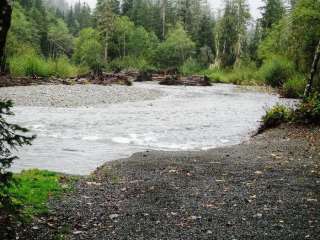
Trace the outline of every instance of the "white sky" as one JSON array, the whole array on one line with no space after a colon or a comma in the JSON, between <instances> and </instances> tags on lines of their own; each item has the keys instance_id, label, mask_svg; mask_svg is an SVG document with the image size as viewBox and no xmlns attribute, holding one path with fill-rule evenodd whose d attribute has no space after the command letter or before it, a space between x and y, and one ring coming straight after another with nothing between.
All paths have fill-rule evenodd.
<instances>
[{"instance_id":1,"label":"white sky","mask_svg":"<svg viewBox=\"0 0 320 240\"><path fill-rule=\"evenodd\" d=\"M251 10L251 13L254 18L258 18L260 16L260 12L258 8L262 6L263 5L262 0L248 0ZM221 9L223 6L223 0L209 0L210 3L213 9L214 10ZM81 1L87 2L90 6L92 8L94 8L96 3L96 0L80 0ZM79 0L66 0L71 3L72 3Z\"/></svg>"}]
</instances>

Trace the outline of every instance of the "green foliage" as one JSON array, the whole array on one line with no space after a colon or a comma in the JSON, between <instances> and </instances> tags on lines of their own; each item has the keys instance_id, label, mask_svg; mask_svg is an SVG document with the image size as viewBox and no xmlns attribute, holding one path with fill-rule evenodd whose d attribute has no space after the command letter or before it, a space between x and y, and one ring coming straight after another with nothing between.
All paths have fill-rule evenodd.
<instances>
[{"instance_id":1,"label":"green foliage","mask_svg":"<svg viewBox=\"0 0 320 240\"><path fill-rule=\"evenodd\" d=\"M199 73L200 72L204 69L203 68L195 59L191 58L188 58L179 69L179 72L184 75L187 76L188 76Z\"/></svg>"},{"instance_id":2,"label":"green foliage","mask_svg":"<svg viewBox=\"0 0 320 240\"><path fill-rule=\"evenodd\" d=\"M262 121L262 126L260 129L260 131L270 128L276 127L282 123L285 123L290 121L292 117L292 111L286 107L282 105L277 105L267 111L265 116L263 116Z\"/></svg>"},{"instance_id":3,"label":"green foliage","mask_svg":"<svg viewBox=\"0 0 320 240\"><path fill-rule=\"evenodd\" d=\"M78 73L79 75L79 68L71 64L69 60L66 56L61 56L55 59L51 59L47 60L47 63L49 68L49 72L51 76L60 77L60 78L73 77L77 76Z\"/></svg>"},{"instance_id":4,"label":"green foliage","mask_svg":"<svg viewBox=\"0 0 320 240\"><path fill-rule=\"evenodd\" d=\"M13 182L11 173L7 171L10 167L13 161L17 159L17 157L13 155L12 150L16 150L16 149L25 145L30 145L35 136L27 136L28 130L15 124L11 124L6 121L5 117L8 116L13 115L11 108L13 107L13 103L10 101L0 101L0 209L9 212L13 212L16 210L16 206L11 197L10 192L10 188Z\"/></svg>"},{"instance_id":5,"label":"green foliage","mask_svg":"<svg viewBox=\"0 0 320 240\"><path fill-rule=\"evenodd\" d=\"M33 76L48 77L50 74L48 65L45 59L41 57L34 52L32 53L16 56L14 56L9 59L9 63L10 73L14 76Z\"/></svg>"},{"instance_id":6,"label":"green foliage","mask_svg":"<svg viewBox=\"0 0 320 240\"><path fill-rule=\"evenodd\" d=\"M116 57L120 56L120 58L128 57L144 58L148 62L159 42L157 36L152 32L148 32L142 27L136 27L132 21L130 21L128 17L117 17L115 21L114 28L110 42L110 49L111 55Z\"/></svg>"},{"instance_id":7,"label":"green foliage","mask_svg":"<svg viewBox=\"0 0 320 240\"><path fill-rule=\"evenodd\" d=\"M31 46L32 49L40 49L40 43L39 30L35 27L33 21L28 18L26 10L17 2L15 0L13 7L11 26L9 30L6 47L6 51L8 56L18 55L25 52L26 47L28 50Z\"/></svg>"},{"instance_id":8,"label":"green foliage","mask_svg":"<svg viewBox=\"0 0 320 240\"><path fill-rule=\"evenodd\" d=\"M98 40L99 39L99 35L97 31L91 28L87 28L80 31L79 37L75 40L75 51L73 57L74 61L79 64L87 66L92 70L96 72L100 70L102 67L102 50L103 50L102 46Z\"/></svg>"},{"instance_id":9,"label":"green foliage","mask_svg":"<svg viewBox=\"0 0 320 240\"><path fill-rule=\"evenodd\" d=\"M47 204L48 198L54 196L58 196L58 194L62 193L64 189L70 189L68 180L63 187L61 183L61 176L55 173L47 171L43 171L34 169L34 170L23 171L19 174L14 174L13 176L15 183L9 188L9 192L12 200L16 205L22 206L23 213L27 216L31 216L39 214L47 213Z\"/></svg>"},{"instance_id":10,"label":"green foliage","mask_svg":"<svg viewBox=\"0 0 320 240\"><path fill-rule=\"evenodd\" d=\"M212 82L219 83L231 83L237 85L260 85L264 84L257 69L253 64L248 63L232 69L225 69L213 68L200 72L203 74L207 76L211 79Z\"/></svg>"},{"instance_id":11,"label":"green foliage","mask_svg":"<svg viewBox=\"0 0 320 240\"><path fill-rule=\"evenodd\" d=\"M320 124L320 95L319 93L315 93L314 95L308 98L303 100L294 112L294 121L299 123L314 124Z\"/></svg>"},{"instance_id":12,"label":"green foliage","mask_svg":"<svg viewBox=\"0 0 320 240\"><path fill-rule=\"evenodd\" d=\"M286 107L282 105L277 105L272 108L266 112L266 114L262 119L262 124L259 130L261 132L269 128L275 127L283 123L292 122L290 123L309 124L315 124L320 125L320 95L317 93L312 96L303 100L297 107L293 109Z\"/></svg>"},{"instance_id":13,"label":"green foliage","mask_svg":"<svg viewBox=\"0 0 320 240\"><path fill-rule=\"evenodd\" d=\"M267 84L273 87L280 87L287 81L295 74L294 66L292 62L291 62L285 58L278 56L273 56L273 57L265 61L260 70L261 75Z\"/></svg>"},{"instance_id":14,"label":"green foliage","mask_svg":"<svg viewBox=\"0 0 320 240\"><path fill-rule=\"evenodd\" d=\"M130 56L125 56L127 57L119 58L115 59L109 63L109 65L110 69L114 71L121 70L131 70L146 71L150 71L155 70L157 69L142 57L138 57L138 58Z\"/></svg>"},{"instance_id":15,"label":"green foliage","mask_svg":"<svg viewBox=\"0 0 320 240\"><path fill-rule=\"evenodd\" d=\"M154 58L154 62L161 68L179 67L190 57L194 54L195 47L195 43L191 39L180 24L177 24L174 29L170 31L167 38L164 42L160 43L155 53Z\"/></svg>"},{"instance_id":16,"label":"green foliage","mask_svg":"<svg viewBox=\"0 0 320 240\"><path fill-rule=\"evenodd\" d=\"M265 37L274 24L276 24L280 21L283 16L285 12L284 4L282 0L265 0L265 6L262 7L262 17L260 20L263 32L263 37Z\"/></svg>"},{"instance_id":17,"label":"green foliage","mask_svg":"<svg viewBox=\"0 0 320 240\"><path fill-rule=\"evenodd\" d=\"M298 71L306 74L310 69L315 49L320 37L320 2L317 0L298 0L290 13L282 18L278 23L273 25L265 39L261 43L258 50L260 59L266 59L273 55L280 55L293 61Z\"/></svg>"},{"instance_id":18,"label":"green foliage","mask_svg":"<svg viewBox=\"0 0 320 240\"><path fill-rule=\"evenodd\" d=\"M303 96L305 88L307 83L305 78L304 76L296 75L291 78L286 82L284 83L282 91L282 95L285 97L290 98L298 98Z\"/></svg>"},{"instance_id":19,"label":"green foliage","mask_svg":"<svg viewBox=\"0 0 320 240\"><path fill-rule=\"evenodd\" d=\"M69 32L69 31L65 22L61 19L57 19L57 21L53 22L49 25L48 32L48 40L50 47L50 52L49 54L53 57L55 57L61 54L65 54L70 53L73 48L73 38Z\"/></svg>"},{"instance_id":20,"label":"green foliage","mask_svg":"<svg viewBox=\"0 0 320 240\"><path fill-rule=\"evenodd\" d=\"M38 55L33 51L26 54L11 57L8 61L9 63L10 72L12 75L18 77L29 76L50 77L48 76L63 77L75 77L78 73L78 68L72 65L66 57L62 56L56 59L49 59L47 60L42 57Z\"/></svg>"}]
</instances>

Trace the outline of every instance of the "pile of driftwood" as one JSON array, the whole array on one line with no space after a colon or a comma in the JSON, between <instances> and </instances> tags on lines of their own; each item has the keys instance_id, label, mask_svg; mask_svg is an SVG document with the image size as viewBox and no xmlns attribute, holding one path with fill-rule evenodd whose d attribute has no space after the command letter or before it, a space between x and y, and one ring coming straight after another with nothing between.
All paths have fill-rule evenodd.
<instances>
[{"instance_id":1,"label":"pile of driftwood","mask_svg":"<svg viewBox=\"0 0 320 240\"><path fill-rule=\"evenodd\" d=\"M176 74L167 74L170 72L160 72L156 73L146 72L136 72L132 71L130 72L125 72L105 73L105 72L98 74L87 74L65 79L52 77L48 78L34 76L30 77L14 77L6 75L0 77L0 87L20 86L41 85L45 85L52 84L50 85L63 84L67 85L80 84L86 84L109 85L115 84L131 86L134 79L137 82L156 81L163 85L175 85L198 86L211 86L210 80L205 76L198 76L182 77Z\"/></svg>"},{"instance_id":2,"label":"pile of driftwood","mask_svg":"<svg viewBox=\"0 0 320 240\"><path fill-rule=\"evenodd\" d=\"M103 74L96 75L88 74L66 79L52 77L48 78L34 76L30 77L13 77L8 75L4 75L0 76L0 87L22 86L39 85L53 85L62 84L66 85L81 84L89 84L108 85L117 84L131 86L132 84L130 79L134 79L136 75L132 73L129 74L125 73L101 73Z\"/></svg>"},{"instance_id":3,"label":"pile of driftwood","mask_svg":"<svg viewBox=\"0 0 320 240\"><path fill-rule=\"evenodd\" d=\"M176 85L195 86L210 86L212 85L209 78L205 76L198 76L182 77L175 75L172 75L168 76L164 79L159 82L160 85Z\"/></svg>"},{"instance_id":4,"label":"pile of driftwood","mask_svg":"<svg viewBox=\"0 0 320 240\"><path fill-rule=\"evenodd\" d=\"M49 78L35 77L36 76L30 77L14 77L7 75L4 75L0 76L0 87L4 87L23 86L37 85L52 84L62 84L62 80L53 78Z\"/></svg>"},{"instance_id":5,"label":"pile of driftwood","mask_svg":"<svg viewBox=\"0 0 320 240\"><path fill-rule=\"evenodd\" d=\"M182 77L174 73L174 70L173 73L169 72L160 72L156 73L144 72L140 72L137 76L135 81L138 82L156 81L160 83L158 84L165 85L176 85L197 86L210 86L212 85L209 78L205 76L196 76Z\"/></svg>"},{"instance_id":6,"label":"pile of driftwood","mask_svg":"<svg viewBox=\"0 0 320 240\"><path fill-rule=\"evenodd\" d=\"M98 75L83 76L79 78L75 79L76 83L80 83L78 84L84 83L88 83L102 85L110 85L115 84L131 86L132 84L131 80L128 78L131 78L131 76L126 73L102 73Z\"/></svg>"}]
</instances>

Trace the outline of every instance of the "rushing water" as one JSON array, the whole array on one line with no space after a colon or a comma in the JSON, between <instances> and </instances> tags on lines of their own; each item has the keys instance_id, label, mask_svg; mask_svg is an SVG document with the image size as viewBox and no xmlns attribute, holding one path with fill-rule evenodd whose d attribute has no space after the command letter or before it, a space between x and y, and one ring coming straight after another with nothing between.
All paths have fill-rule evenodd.
<instances>
[{"instance_id":1,"label":"rushing water","mask_svg":"<svg viewBox=\"0 0 320 240\"><path fill-rule=\"evenodd\" d=\"M165 92L164 96L156 100L149 101L129 102L102 106L69 108L41 107L16 107L14 121L31 129L33 133L37 134L37 138L31 147L25 147L18 154L22 158L14 163L13 170L18 171L23 169L34 168L46 169L73 174L87 174L106 161L127 157L135 152L148 149L163 150L199 150L228 145L236 144L246 139L259 126L259 120L267 108L280 101L277 96L243 89L230 85L216 85L212 87L170 87L144 83L136 85L142 88L159 89Z\"/></svg>"}]
</instances>

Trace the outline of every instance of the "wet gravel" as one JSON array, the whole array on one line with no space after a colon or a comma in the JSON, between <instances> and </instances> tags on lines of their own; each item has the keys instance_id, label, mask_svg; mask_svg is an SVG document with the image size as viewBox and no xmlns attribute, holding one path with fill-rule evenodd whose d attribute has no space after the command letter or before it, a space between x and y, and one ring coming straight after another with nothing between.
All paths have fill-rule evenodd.
<instances>
[{"instance_id":1,"label":"wet gravel","mask_svg":"<svg viewBox=\"0 0 320 240\"><path fill-rule=\"evenodd\" d=\"M87 85L46 85L24 86L0 88L0 98L5 99L10 99L14 101L16 105L21 106L61 107L70 107L87 106L108 104L144 100L152 100L161 96L162 92L157 90L147 89L131 86L121 86L117 85L105 86L89 84Z\"/></svg>"},{"instance_id":2,"label":"wet gravel","mask_svg":"<svg viewBox=\"0 0 320 240\"><path fill-rule=\"evenodd\" d=\"M248 142L235 146L196 152L170 152L154 151L138 153L129 158L111 162L98 169L94 175L79 180L74 192L50 203L51 214L46 217L35 219L34 223L17 231L19 239L91 239L101 240L106 239L220 239L319 239L320 229L320 187L320 131L318 127L312 128L293 126L284 126L277 129L271 130L255 137Z\"/></svg>"}]
</instances>

